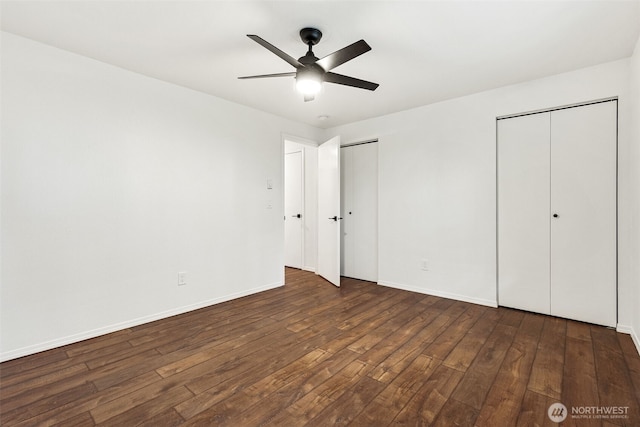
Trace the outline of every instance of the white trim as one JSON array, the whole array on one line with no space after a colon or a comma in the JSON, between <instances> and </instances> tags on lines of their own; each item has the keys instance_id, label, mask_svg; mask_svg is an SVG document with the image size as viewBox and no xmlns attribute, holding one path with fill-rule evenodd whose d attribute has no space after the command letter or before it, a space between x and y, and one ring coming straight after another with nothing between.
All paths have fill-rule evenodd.
<instances>
[{"instance_id":1,"label":"white trim","mask_svg":"<svg viewBox=\"0 0 640 427\"><path fill-rule=\"evenodd\" d=\"M282 133L281 136L282 136L282 140L283 142L287 141L304 145L315 147L317 148L320 144L318 142L310 139L297 136L285 133Z\"/></svg>"},{"instance_id":2,"label":"white trim","mask_svg":"<svg viewBox=\"0 0 640 427\"><path fill-rule=\"evenodd\" d=\"M616 332L628 334L630 335L638 353L640 356L640 339L634 330L631 326L618 324L616 328Z\"/></svg>"},{"instance_id":3,"label":"white trim","mask_svg":"<svg viewBox=\"0 0 640 427\"><path fill-rule=\"evenodd\" d=\"M548 108L518 113L505 115L496 117L496 120L501 120L519 117L529 115L544 113L566 109L579 107L601 103L614 101L618 102L618 96L613 96L611 97L603 98L595 100L589 101L585 101L577 103Z\"/></svg>"},{"instance_id":4,"label":"white trim","mask_svg":"<svg viewBox=\"0 0 640 427\"><path fill-rule=\"evenodd\" d=\"M634 343L639 355L640 355L640 339L633 329L632 329L630 333L632 340Z\"/></svg>"},{"instance_id":5,"label":"white trim","mask_svg":"<svg viewBox=\"0 0 640 427\"><path fill-rule=\"evenodd\" d=\"M497 301L469 297L467 296L456 294L430 289L421 288L389 282L385 282L379 281L378 284L384 286L408 291L450 299L486 306L497 308Z\"/></svg>"},{"instance_id":6,"label":"white trim","mask_svg":"<svg viewBox=\"0 0 640 427\"><path fill-rule=\"evenodd\" d=\"M298 144L301 144L288 140L284 140L283 169L283 213L286 195L285 193L286 183L286 178L284 175L284 171L287 155L292 154L301 153L301 208L300 212L302 216L301 219L301 239L300 256L301 260L299 268L298 266L292 268L297 268L304 269L306 240L305 239L305 230L307 229L306 222L307 214L305 210L306 204L306 170L305 166L306 162L305 155L306 147L302 146L292 151L287 151L287 142ZM284 218L285 222L284 226L286 229L286 211ZM285 249L286 254L286 238L284 241Z\"/></svg>"},{"instance_id":7,"label":"white trim","mask_svg":"<svg viewBox=\"0 0 640 427\"><path fill-rule=\"evenodd\" d=\"M617 324L616 327L616 331L620 333L631 334L632 334L633 330L631 326L627 325Z\"/></svg>"},{"instance_id":8,"label":"white trim","mask_svg":"<svg viewBox=\"0 0 640 427\"><path fill-rule=\"evenodd\" d=\"M10 360L67 345L125 329L128 328L163 319L232 300L283 286L283 282L279 282L262 286L245 291L181 307L127 321L99 328L25 347L3 353L0 353L0 362L4 362Z\"/></svg>"},{"instance_id":9,"label":"white trim","mask_svg":"<svg viewBox=\"0 0 640 427\"><path fill-rule=\"evenodd\" d=\"M314 273L316 273L316 271L315 267L305 266L303 266L302 270Z\"/></svg>"}]
</instances>

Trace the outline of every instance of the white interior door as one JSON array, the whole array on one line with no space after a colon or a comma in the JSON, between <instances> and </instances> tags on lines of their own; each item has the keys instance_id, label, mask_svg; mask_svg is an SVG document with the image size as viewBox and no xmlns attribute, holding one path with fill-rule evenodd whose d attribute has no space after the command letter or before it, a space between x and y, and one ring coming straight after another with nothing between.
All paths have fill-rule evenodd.
<instances>
[{"instance_id":1,"label":"white interior door","mask_svg":"<svg viewBox=\"0 0 640 427\"><path fill-rule=\"evenodd\" d=\"M551 314L564 317L614 327L616 323L616 141L617 105L614 101L551 112Z\"/></svg>"},{"instance_id":2,"label":"white interior door","mask_svg":"<svg viewBox=\"0 0 640 427\"><path fill-rule=\"evenodd\" d=\"M377 236L378 220L378 168L377 143L366 143L341 148L341 164L342 168L341 183L342 233L341 232L342 248L342 255L341 270L343 276L377 282L378 240Z\"/></svg>"},{"instance_id":3,"label":"white interior door","mask_svg":"<svg viewBox=\"0 0 640 427\"><path fill-rule=\"evenodd\" d=\"M354 187L353 178L353 152L352 147L342 147L340 151L341 177L341 189L340 193L341 197L341 216L343 219L341 222L341 253L340 270L342 276L357 278L354 274L354 256L355 252L354 247L353 221L351 208L353 209L352 203Z\"/></svg>"},{"instance_id":4,"label":"white interior door","mask_svg":"<svg viewBox=\"0 0 640 427\"><path fill-rule=\"evenodd\" d=\"M302 216L303 210L303 189L304 187L303 154L302 150L285 154L284 180L285 184L284 199L285 229L285 266L297 268L302 268L303 260L303 220Z\"/></svg>"},{"instance_id":5,"label":"white interior door","mask_svg":"<svg viewBox=\"0 0 640 427\"><path fill-rule=\"evenodd\" d=\"M550 235L550 168L549 164L550 146L549 136L550 128L550 113L542 113L506 119L498 121L498 294L500 305L548 314L550 313L550 261L549 257Z\"/></svg>"},{"instance_id":6,"label":"white interior door","mask_svg":"<svg viewBox=\"0 0 640 427\"><path fill-rule=\"evenodd\" d=\"M336 286L340 286L340 163L340 137L336 136L318 147L318 248L317 261L318 274Z\"/></svg>"}]
</instances>

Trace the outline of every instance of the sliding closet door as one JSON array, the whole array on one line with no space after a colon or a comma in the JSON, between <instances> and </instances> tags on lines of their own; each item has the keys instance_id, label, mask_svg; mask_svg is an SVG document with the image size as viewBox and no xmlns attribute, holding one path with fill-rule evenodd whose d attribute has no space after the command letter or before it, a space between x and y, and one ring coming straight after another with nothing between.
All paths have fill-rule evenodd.
<instances>
[{"instance_id":1,"label":"sliding closet door","mask_svg":"<svg viewBox=\"0 0 640 427\"><path fill-rule=\"evenodd\" d=\"M500 305L548 314L550 309L549 298L549 247L550 243L549 230L550 225L549 216L549 157L550 153L549 132L549 113L542 113L498 121L498 284Z\"/></svg>"},{"instance_id":2,"label":"sliding closet door","mask_svg":"<svg viewBox=\"0 0 640 427\"><path fill-rule=\"evenodd\" d=\"M551 112L551 314L564 317L609 326L616 326L616 122L616 101L596 104Z\"/></svg>"}]
</instances>

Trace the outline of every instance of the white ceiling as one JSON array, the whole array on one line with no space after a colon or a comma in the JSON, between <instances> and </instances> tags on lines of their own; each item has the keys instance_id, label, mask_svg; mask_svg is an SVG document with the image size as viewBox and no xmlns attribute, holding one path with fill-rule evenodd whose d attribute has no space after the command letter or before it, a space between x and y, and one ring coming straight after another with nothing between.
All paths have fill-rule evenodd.
<instances>
[{"instance_id":1,"label":"white ceiling","mask_svg":"<svg viewBox=\"0 0 640 427\"><path fill-rule=\"evenodd\" d=\"M630 56L640 33L640 1L560 1L252 1L1 1L1 25L3 30L159 79L302 122L324 128L382 115L489 89L555 74ZM238 76L294 71L291 66L245 36L254 33L295 57L302 56L306 50L297 34L305 26L318 27L324 34L322 41L313 50L321 57L363 38L373 47L371 51L337 68L336 72L380 83L375 92L327 83L315 101L307 103L294 91L294 78L236 80Z\"/></svg>"}]
</instances>

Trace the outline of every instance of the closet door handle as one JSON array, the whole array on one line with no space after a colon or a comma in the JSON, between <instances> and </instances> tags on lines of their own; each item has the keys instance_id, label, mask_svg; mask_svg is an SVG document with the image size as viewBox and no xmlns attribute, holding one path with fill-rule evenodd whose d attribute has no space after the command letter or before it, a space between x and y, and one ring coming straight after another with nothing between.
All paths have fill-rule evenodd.
<instances>
[{"instance_id":1,"label":"closet door handle","mask_svg":"<svg viewBox=\"0 0 640 427\"><path fill-rule=\"evenodd\" d=\"M556 213L554 213L553 216L554 218L558 218L560 216Z\"/></svg>"},{"instance_id":2,"label":"closet door handle","mask_svg":"<svg viewBox=\"0 0 640 427\"><path fill-rule=\"evenodd\" d=\"M341 217L333 216L335 217L331 217L327 219L333 220L337 222L339 220L344 219Z\"/></svg>"},{"instance_id":3,"label":"closet door handle","mask_svg":"<svg viewBox=\"0 0 640 427\"><path fill-rule=\"evenodd\" d=\"M301 218L301 214L295 214L297 215L292 215L292 217L299 218Z\"/></svg>"}]
</instances>

